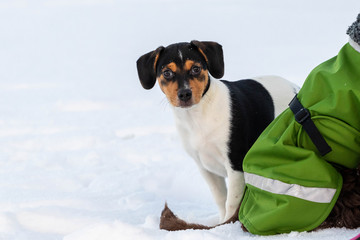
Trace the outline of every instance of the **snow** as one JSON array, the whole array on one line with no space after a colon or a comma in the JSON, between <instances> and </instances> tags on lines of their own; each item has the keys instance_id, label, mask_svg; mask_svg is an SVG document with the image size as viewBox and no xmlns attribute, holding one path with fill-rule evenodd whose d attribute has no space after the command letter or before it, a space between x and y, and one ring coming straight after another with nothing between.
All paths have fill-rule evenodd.
<instances>
[{"instance_id":1,"label":"snow","mask_svg":"<svg viewBox=\"0 0 360 240\"><path fill-rule=\"evenodd\" d=\"M195 164L185 153L175 130L171 111L165 98L157 86L151 91L143 90L137 78L135 62L139 56L163 45L196 39L218 41L224 48L226 69L224 79L233 80L267 74L277 74L301 85L309 71L318 64L335 55L347 40L346 29L355 19L360 9L359 0L331 1L241 0L182 0L132 0L117 1L113 0L0 0L0 227L0 239L32 240L153 239L300 239L349 239L358 234L360 230L330 229L307 233L293 233L276 236L262 237L242 232L239 222L205 231L166 232L158 229L160 213L166 200L175 213L185 220L212 225L217 222L217 210L210 193Z\"/></svg>"}]
</instances>

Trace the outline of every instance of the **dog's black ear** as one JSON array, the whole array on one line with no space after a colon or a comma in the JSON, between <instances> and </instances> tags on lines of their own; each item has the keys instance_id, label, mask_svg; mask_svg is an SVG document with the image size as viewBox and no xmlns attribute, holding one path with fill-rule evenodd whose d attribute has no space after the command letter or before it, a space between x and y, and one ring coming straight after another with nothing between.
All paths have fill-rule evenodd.
<instances>
[{"instance_id":1,"label":"dog's black ear","mask_svg":"<svg viewBox=\"0 0 360 240\"><path fill-rule=\"evenodd\" d=\"M156 79L156 68L159 57L164 47L160 46L162 47L159 47L155 50L141 56L137 61L137 69L139 78L142 85L144 89L150 89L155 85Z\"/></svg>"},{"instance_id":2,"label":"dog's black ear","mask_svg":"<svg viewBox=\"0 0 360 240\"><path fill-rule=\"evenodd\" d=\"M200 41L192 40L191 44L197 47L200 52L204 57L207 63L209 71L212 76L216 78L220 78L223 77L224 73L224 63L222 46L219 44L215 42L205 41Z\"/></svg>"}]
</instances>

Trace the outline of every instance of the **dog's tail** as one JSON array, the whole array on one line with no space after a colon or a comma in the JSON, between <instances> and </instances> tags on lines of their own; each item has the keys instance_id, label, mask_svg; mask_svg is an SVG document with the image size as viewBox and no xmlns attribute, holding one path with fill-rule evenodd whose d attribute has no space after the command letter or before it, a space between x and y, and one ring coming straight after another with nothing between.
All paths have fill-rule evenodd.
<instances>
[{"instance_id":1,"label":"dog's tail","mask_svg":"<svg viewBox=\"0 0 360 240\"><path fill-rule=\"evenodd\" d=\"M171 231L185 230L188 229L208 230L222 225L232 223L238 221L238 209L233 216L225 222L214 226L207 226L199 224L189 223L188 223L181 219L176 216L168 207L166 203L165 202L165 206L161 214L160 221L160 229Z\"/></svg>"}]
</instances>

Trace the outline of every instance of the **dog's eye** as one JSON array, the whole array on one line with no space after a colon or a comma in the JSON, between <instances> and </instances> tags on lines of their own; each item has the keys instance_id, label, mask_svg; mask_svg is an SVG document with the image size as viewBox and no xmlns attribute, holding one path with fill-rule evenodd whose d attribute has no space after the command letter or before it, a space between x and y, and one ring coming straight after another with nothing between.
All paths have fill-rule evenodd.
<instances>
[{"instance_id":1,"label":"dog's eye","mask_svg":"<svg viewBox=\"0 0 360 240\"><path fill-rule=\"evenodd\" d=\"M164 78L168 80L173 78L174 74L171 70L167 69L169 70L165 70L163 73Z\"/></svg>"},{"instance_id":2,"label":"dog's eye","mask_svg":"<svg viewBox=\"0 0 360 240\"><path fill-rule=\"evenodd\" d=\"M198 66L193 66L190 71L190 74L195 76L196 75L200 74L201 70L202 69Z\"/></svg>"}]
</instances>

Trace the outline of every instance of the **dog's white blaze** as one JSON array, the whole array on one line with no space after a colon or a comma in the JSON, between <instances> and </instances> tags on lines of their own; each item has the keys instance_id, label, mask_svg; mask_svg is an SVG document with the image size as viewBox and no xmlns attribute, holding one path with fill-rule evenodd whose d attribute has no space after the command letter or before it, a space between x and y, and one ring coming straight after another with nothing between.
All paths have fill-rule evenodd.
<instances>
[{"instance_id":1,"label":"dog's white blaze","mask_svg":"<svg viewBox=\"0 0 360 240\"><path fill-rule=\"evenodd\" d=\"M188 81L187 83L185 80L184 85L184 89L190 89L190 85Z\"/></svg>"},{"instance_id":2,"label":"dog's white blaze","mask_svg":"<svg viewBox=\"0 0 360 240\"><path fill-rule=\"evenodd\" d=\"M183 61L183 56L181 51L179 48L178 53L179 57L181 61L182 63Z\"/></svg>"}]
</instances>

